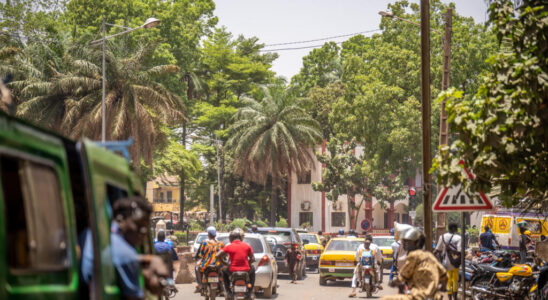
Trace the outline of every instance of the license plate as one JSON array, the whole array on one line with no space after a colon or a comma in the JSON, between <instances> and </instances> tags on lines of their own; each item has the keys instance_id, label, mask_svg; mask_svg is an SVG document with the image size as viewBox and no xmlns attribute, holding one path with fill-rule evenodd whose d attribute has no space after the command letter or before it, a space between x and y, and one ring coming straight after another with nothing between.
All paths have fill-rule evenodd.
<instances>
[{"instance_id":1,"label":"license plate","mask_svg":"<svg viewBox=\"0 0 548 300\"><path fill-rule=\"evenodd\" d=\"M244 286L235 286L234 289L235 292L246 292L246 287Z\"/></svg>"},{"instance_id":2,"label":"license plate","mask_svg":"<svg viewBox=\"0 0 548 300\"><path fill-rule=\"evenodd\" d=\"M317 256L312 256L312 258L315 262L318 258Z\"/></svg>"},{"instance_id":3,"label":"license plate","mask_svg":"<svg viewBox=\"0 0 548 300\"><path fill-rule=\"evenodd\" d=\"M370 282L370 278L365 278L364 280L366 284L369 284Z\"/></svg>"},{"instance_id":4,"label":"license plate","mask_svg":"<svg viewBox=\"0 0 548 300\"><path fill-rule=\"evenodd\" d=\"M219 282L219 278L217 277L208 277L208 282L213 283L217 283Z\"/></svg>"},{"instance_id":5,"label":"license plate","mask_svg":"<svg viewBox=\"0 0 548 300\"><path fill-rule=\"evenodd\" d=\"M355 265L352 263L345 263L341 262L336 264L338 266L347 267L351 267Z\"/></svg>"},{"instance_id":6,"label":"license plate","mask_svg":"<svg viewBox=\"0 0 548 300\"><path fill-rule=\"evenodd\" d=\"M329 272L334 273L335 272L335 268L329 268Z\"/></svg>"}]
</instances>

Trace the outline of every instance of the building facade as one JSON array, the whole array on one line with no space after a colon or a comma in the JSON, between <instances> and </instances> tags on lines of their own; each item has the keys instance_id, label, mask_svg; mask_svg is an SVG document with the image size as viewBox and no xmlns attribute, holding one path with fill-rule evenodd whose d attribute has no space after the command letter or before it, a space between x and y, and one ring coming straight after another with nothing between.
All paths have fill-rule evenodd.
<instances>
[{"instance_id":1,"label":"building facade","mask_svg":"<svg viewBox=\"0 0 548 300\"><path fill-rule=\"evenodd\" d=\"M324 192L317 192L312 189L312 182L320 182L322 178L322 164L314 157L313 166L310 173L300 176L291 172L288 184L288 222L291 227L301 227L308 224L311 231L337 232L341 229L347 231L351 229L350 218L347 206L347 195L341 195L336 202L328 200ZM355 200L356 205L362 204L357 213L357 221L356 232L387 233L393 226L394 221L410 224L412 223L408 210L408 198L400 199L391 205L386 203L387 207L383 208L381 202L375 198L371 201L363 201L362 195L356 195ZM417 176L413 180L409 180L410 185L420 189L421 177ZM313 149L317 153L322 153L326 151L325 141L324 144ZM363 151L363 145L355 148L355 155L360 156Z\"/></svg>"},{"instance_id":2,"label":"building facade","mask_svg":"<svg viewBox=\"0 0 548 300\"><path fill-rule=\"evenodd\" d=\"M153 210L153 217L163 217L167 221L173 219L173 223L176 225L179 219L180 205L180 185L177 176L162 175L152 180L147 182L146 189L146 198L148 202L152 204Z\"/></svg>"}]
</instances>

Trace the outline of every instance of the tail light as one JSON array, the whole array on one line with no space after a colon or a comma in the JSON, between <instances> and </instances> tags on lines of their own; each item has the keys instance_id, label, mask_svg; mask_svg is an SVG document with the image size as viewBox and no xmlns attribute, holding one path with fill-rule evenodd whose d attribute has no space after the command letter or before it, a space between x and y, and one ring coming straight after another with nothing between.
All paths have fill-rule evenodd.
<instances>
[{"instance_id":1,"label":"tail light","mask_svg":"<svg viewBox=\"0 0 548 300\"><path fill-rule=\"evenodd\" d=\"M309 254L320 254L320 250L307 250L306 252Z\"/></svg>"},{"instance_id":2,"label":"tail light","mask_svg":"<svg viewBox=\"0 0 548 300\"><path fill-rule=\"evenodd\" d=\"M284 242L283 245L286 246L291 246L291 243L289 242Z\"/></svg>"},{"instance_id":3,"label":"tail light","mask_svg":"<svg viewBox=\"0 0 548 300\"><path fill-rule=\"evenodd\" d=\"M370 273L370 269L368 268L364 268L364 272L365 274L369 274Z\"/></svg>"},{"instance_id":4,"label":"tail light","mask_svg":"<svg viewBox=\"0 0 548 300\"><path fill-rule=\"evenodd\" d=\"M259 262L258 265L259 266L267 265L270 261L270 258L266 255L264 255Z\"/></svg>"},{"instance_id":5,"label":"tail light","mask_svg":"<svg viewBox=\"0 0 548 300\"><path fill-rule=\"evenodd\" d=\"M335 262L334 261L322 260L320 261L320 265L335 265Z\"/></svg>"},{"instance_id":6,"label":"tail light","mask_svg":"<svg viewBox=\"0 0 548 300\"><path fill-rule=\"evenodd\" d=\"M235 281L234 285L239 286L244 286L246 285L244 280L238 280L236 281Z\"/></svg>"},{"instance_id":7,"label":"tail light","mask_svg":"<svg viewBox=\"0 0 548 300\"><path fill-rule=\"evenodd\" d=\"M215 272L210 272L209 274L208 272L208 277L218 277L218 274Z\"/></svg>"}]
</instances>

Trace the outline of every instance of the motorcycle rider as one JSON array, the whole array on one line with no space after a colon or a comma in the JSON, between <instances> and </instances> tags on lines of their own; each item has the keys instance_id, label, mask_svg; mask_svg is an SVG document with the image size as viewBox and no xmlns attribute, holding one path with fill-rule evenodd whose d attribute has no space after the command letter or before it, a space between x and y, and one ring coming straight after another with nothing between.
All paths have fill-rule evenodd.
<instances>
[{"instance_id":1,"label":"motorcycle rider","mask_svg":"<svg viewBox=\"0 0 548 300\"><path fill-rule=\"evenodd\" d=\"M198 285L195 291L200 291L202 287L202 277L205 270L208 266L215 263L215 264L219 265L219 263L216 263L216 255L224 246L224 242L216 240L216 228L212 226L207 228L208 240L204 241L200 246L196 254L195 258L201 259L197 267L197 277Z\"/></svg>"},{"instance_id":2,"label":"motorcycle rider","mask_svg":"<svg viewBox=\"0 0 548 300\"><path fill-rule=\"evenodd\" d=\"M402 246L408 253L405 263L400 269L399 277L392 282L392 286L398 285L404 282L408 285L411 290L409 294L405 295L396 295L383 297L384 300L420 300L429 299L442 300L444 295L441 291L446 287L447 277L445 269L438 261L432 253L422 250L424 246L425 240L424 234L418 228L410 228L402 235Z\"/></svg>"},{"instance_id":3,"label":"motorcycle rider","mask_svg":"<svg viewBox=\"0 0 548 300\"><path fill-rule=\"evenodd\" d=\"M352 280L352 291L349 297L356 297L356 288L358 284L358 279L361 283L361 266L362 258L365 254L373 258L373 260L371 263L374 276L379 289L383 289L378 280L377 271L377 266L378 261L379 257L378 253L379 249L374 249L371 247L372 243L372 236L368 235L365 239L363 244L362 244L357 248L355 259L359 262L356 267L354 273Z\"/></svg>"},{"instance_id":4,"label":"motorcycle rider","mask_svg":"<svg viewBox=\"0 0 548 300\"><path fill-rule=\"evenodd\" d=\"M255 269L252 264L255 260L251 246L243 241L244 232L239 228L235 228L229 235L230 244L224 247L221 251L217 253L216 261L222 261L225 256L229 254L230 261L230 265L228 269L223 268L223 279L227 293L232 295L232 292L230 288L230 275L234 272L248 272L250 281L250 287L248 284L248 288L253 291L255 283Z\"/></svg>"}]
</instances>

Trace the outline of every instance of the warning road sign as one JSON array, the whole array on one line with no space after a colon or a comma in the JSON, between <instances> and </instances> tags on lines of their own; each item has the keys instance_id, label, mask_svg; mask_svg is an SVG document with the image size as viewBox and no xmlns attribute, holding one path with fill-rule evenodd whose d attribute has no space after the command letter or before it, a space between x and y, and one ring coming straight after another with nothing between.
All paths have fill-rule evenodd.
<instances>
[{"instance_id":1,"label":"warning road sign","mask_svg":"<svg viewBox=\"0 0 548 300\"><path fill-rule=\"evenodd\" d=\"M480 191L477 193L471 195L464 192L461 185L456 185L458 186L447 187L442 190L438 196L433 206L433 210L441 212L450 211L467 211L488 210L492 210L493 206L489 198L484 193ZM473 180L473 176L465 167L464 169L470 180Z\"/></svg>"}]
</instances>

